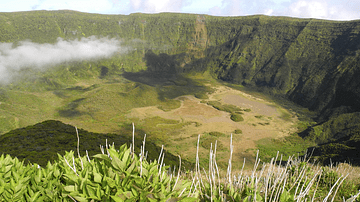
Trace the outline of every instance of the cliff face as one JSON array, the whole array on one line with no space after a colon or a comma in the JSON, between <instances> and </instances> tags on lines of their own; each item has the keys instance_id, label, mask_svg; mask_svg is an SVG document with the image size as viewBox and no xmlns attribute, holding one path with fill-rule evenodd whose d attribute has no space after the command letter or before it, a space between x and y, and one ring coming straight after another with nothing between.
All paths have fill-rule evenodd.
<instances>
[{"instance_id":1,"label":"cliff face","mask_svg":"<svg viewBox=\"0 0 360 202\"><path fill-rule=\"evenodd\" d=\"M359 117L360 103L360 46L360 21L346 22L334 22L314 20L279 19L261 16L250 25L244 26L238 26L237 34L228 41L208 52L208 65L217 78L233 83L243 84L274 95L281 95L298 104L317 112L318 125L310 127L301 133L304 138L313 140L322 146L315 147L314 156L321 156L320 161L327 163L334 161L349 161L355 164L359 164L359 134L360 124L356 121Z\"/></svg>"},{"instance_id":2,"label":"cliff face","mask_svg":"<svg viewBox=\"0 0 360 202\"><path fill-rule=\"evenodd\" d=\"M258 23L253 25L250 32L239 30L236 36L209 54L209 58L213 58L210 64L217 77L226 81L262 88L275 94L283 94L296 103L316 111L320 111L344 105L357 108L359 84L356 78L359 74L360 46L360 22L350 22L346 23L305 20L286 19L279 20L275 18L259 17Z\"/></svg>"},{"instance_id":3,"label":"cliff face","mask_svg":"<svg viewBox=\"0 0 360 202\"><path fill-rule=\"evenodd\" d=\"M203 15L175 14L168 13L156 14L105 15L81 13L70 11L38 11L34 12L0 13L0 42L16 42L27 40L39 43L55 43L58 37L66 39L75 39L92 36L116 38L121 39L124 44L134 48L127 56L117 59L112 59L108 67L110 73L114 69L121 69L128 72L144 71L170 72L210 71L216 78L229 82L256 88L261 91L277 95L281 95L296 103L319 113L318 121L328 127L335 122L328 122L343 114L352 117L358 117L357 113L360 109L360 41L360 21L339 22L310 19L301 19L282 17L252 16L244 17L216 17ZM310 132L303 136L310 136L315 133ZM355 122L353 127L360 127ZM307 130L314 131L314 127Z\"/></svg>"}]
</instances>

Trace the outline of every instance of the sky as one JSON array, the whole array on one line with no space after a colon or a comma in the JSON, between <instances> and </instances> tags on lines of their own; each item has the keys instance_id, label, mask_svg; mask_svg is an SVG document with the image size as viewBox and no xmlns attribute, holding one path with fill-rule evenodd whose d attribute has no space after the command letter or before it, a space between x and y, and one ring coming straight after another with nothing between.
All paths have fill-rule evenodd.
<instances>
[{"instance_id":1,"label":"sky","mask_svg":"<svg viewBox=\"0 0 360 202\"><path fill-rule=\"evenodd\" d=\"M137 12L146 13L174 12L181 13L188 13L205 14L217 16L243 16L261 14L273 16L286 16L304 18L312 18L332 20L339 20L344 21L360 19L360 0L174 0L84 0L0 0L0 12L9 12L39 10L73 10L90 13L111 14L122 14L126 15Z\"/></svg>"}]
</instances>

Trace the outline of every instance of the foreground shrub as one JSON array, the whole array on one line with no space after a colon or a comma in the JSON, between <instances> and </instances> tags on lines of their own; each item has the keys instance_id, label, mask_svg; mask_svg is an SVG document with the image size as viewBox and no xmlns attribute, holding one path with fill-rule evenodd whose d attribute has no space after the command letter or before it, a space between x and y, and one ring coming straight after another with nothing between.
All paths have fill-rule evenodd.
<instances>
[{"instance_id":1,"label":"foreground shrub","mask_svg":"<svg viewBox=\"0 0 360 202\"><path fill-rule=\"evenodd\" d=\"M139 155L135 155L133 147L128 148L126 144L121 146L117 151L113 145L107 145L101 147L101 153L94 155L91 159L88 155L81 157L79 152L76 158L73 151L67 152L64 156L58 155L58 159L54 164L48 163L44 169L36 164L27 166L16 158L0 155L0 201L147 201L182 201L186 202L197 201L332 201L340 201L344 198L348 198L347 202L355 201L360 193L354 194L357 192L355 184L347 184L345 188L341 187L347 176L346 172L340 174L333 168L317 166L308 163L305 158L290 158L285 164L277 156L260 168L260 159L256 158L253 171L248 175L243 174L243 169L236 176L232 172L232 156L233 152L232 137L230 143L230 157L226 175L222 176L216 161L216 146L210 146L209 164L207 170L199 166L199 156L200 134L197 143L196 164L194 171L181 173L181 158L178 172L170 172L169 167L163 164L164 154L162 150L157 161L150 162L146 161L145 146L145 137Z\"/></svg>"},{"instance_id":2,"label":"foreground shrub","mask_svg":"<svg viewBox=\"0 0 360 202\"><path fill-rule=\"evenodd\" d=\"M132 154L130 149L124 144L118 151L114 146L107 147L105 153L95 155L93 159L86 157L81 157L75 158L74 152L68 152L63 156L59 156L59 160L53 164L48 164L46 168L42 168L35 165L30 165L24 166L23 162L19 162L17 159L2 155L0 159L1 168L0 177L0 201L87 201L91 200L98 201L156 201L164 199L174 200L178 201L186 198L186 201L196 201L196 198L187 198L191 196L197 197L197 192L193 192L190 196L188 188L192 182L179 178L179 172L177 176L167 174L168 167L156 161L150 163L146 161L144 154L136 155ZM159 159L163 161L164 154Z\"/></svg>"}]
</instances>

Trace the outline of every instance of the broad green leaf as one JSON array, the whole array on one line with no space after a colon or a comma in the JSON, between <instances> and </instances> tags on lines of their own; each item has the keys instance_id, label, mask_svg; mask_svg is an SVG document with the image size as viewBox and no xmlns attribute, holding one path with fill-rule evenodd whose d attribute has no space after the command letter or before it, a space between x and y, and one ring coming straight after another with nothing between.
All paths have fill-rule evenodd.
<instances>
[{"instance_id":1,"label":"broad green leaf","mask_svg":"<svg viewBox=\"0 0 360 202\"><path fill-rule=\"evenodd\" d=\"M0 186L0 195L3 193L5 188L3 187L5 186Z\"/></svg>"},{"instance_id":2,"label":"broad green leaf","mask_svg":"<svg viewBox=\"0 0 360 202\"><path fill-rule=\"evenodd\" d=\"M15 181L16 182L18 182L20 177L20 175L15 171L17 170L12 170L14 171L11 171L13 178Z\"/></svg>"},{"instance_id":3,"label":"broad green leaf","mask_svg":"<svg viewBox=\"0 0 360 202\"><path fill-rule=\"evenodd\" d=\"M90 186L86 186L86 190L88 194L89 197L98 199L97 195L96 197L96 192L95 188L94 188Z\"/></svg>"},{"instance_id":4,"label":"broad green leaf","mask_svg":"<svg viewBox=\"0 0 360 202\"><path fill-rule=\"evenodd\" d=\"M116 187L116 182L112 179L108 177L107 177L103 180L106 181L108 185L112 188Z\"/></svg>"},{"instance_id":5,"label":"broad green leaf","mask_svg":"<svg viewBox=\"0 0 360 202\"><path fill-rule=\"evenodd\" d=\"M131 150L126 150L124 153L123 158L122 156L122 161L126 163L127 163L128 159L129 159L130 151Z\"/></svg>"},{"instance_id":6,"label":"broad green leaf","mask_svg":"<svg viewBox=\"0 0 360 202\"><path fill-rule=\"evenodd\" d=\"M96 189L96 196L99 198L101 198L101 188L99 184Z\"/></svg>"},{"instance_id":7,"label":"broad green leaf","mask_svg":"<svg viewBox=\"0 0 360 202\"><path fill-rule=\"evenodd\" d=\"M151 202L157 202L159 200L151 198L146 198Z\"/></svg>"},{"instance_id":8,"label":"broad green leaf","mask_svg":"<svg viewBox=\"0 0 360 202\"><path fill-rule=\"evenodd\" d=\"M18 184L15 188L14 192L17 193L19 193L21 190L26 189L26 184Z\"/></svg>"},{"instance_id":9,"label":"broad green leaf","mask_svg":"<svg viewBox=\"0 0 360 202\"><path fill-rule=\"evenodd\" d=\"M27 191L30 196L34 195L35 194L33 190L32 190L30 186L29 185Z\"/></svg>"},{"instance_id":10,"label":"broad green leaf","mask_svg":"<svg viewBox=\"0 0 360 202\"><path fill-rule=\"evenodd\" d=\"M54 170L53 174L57 179L60 175L60 172L58 168L54 168L56 169Z\"/></svg>"},{"instance_id":11,"label":"broad green leaf","mask_svg":"<svg viewBox=\"0 0 360 202\"><path fill-rule=\"evenodd\" d=\"M40 201L38 199L41 193L40 192L36 192L35 194L31 196L30 201L33 202Z\"/></svg>"},{"instance_id":12,"label":"broad green leaf","mask_svg":"<svg viewBox=\"0 0 360 202\"><path fill-rule=\"evenodd\" d=\"M114 159L115 158L119 158L119 154L118 153L115 149L111 148L109 149L108 149L110 156L110 157Z\"/></svg>"},{"instance_id":13,"label":"broad green leaf","mask_svg":"<svg viewBox=\"0 0 360 202\"><path fill-rule=\"evenodd\" d=\"M290 202L294 201L293 199L294 197L286 190L285 190L281 193L280 197L280 201L283 202Z\"/></svg>"},{"instance_id":14,"label":"broad green leaf","mask_svg":"<svg viewBox=\"0 0 360 202\"><path fill-rule=\"evenodd\" d=\"M126 164L119 159L120 158L114 157L111 162L111 163L115 169L122 171L124 171L126 166Z\"/></svg>"},{"instance_id":15,"label":"broad green leaf","mask_svg":"<svg viewBox=\"0 0 360 202\"><path fill-rule=\"evenodd\" d=\"M94 176L94 181L97 183L101 183L102 181L102 176L94 170L93 174Z\"/></svg>"},{"instance_id":16,"label":"broad green leaf","mask_svg":"<svg viewBox=\"0 0 360 202\"><path fill-rule=\"evenodd\" d=\"M116 202L124 202L125 200L117 196L109 196Z\"/></svg>"},{"instance_id":17,"label":"broad green leaf","mask_svg":"<svg viewBox=\"0 0 360 202\"><path fill-rule=\"evenodd\" d=\"M123 193L119 195L120 197L120 195L126 197L128 199L135 197L134 196L132 192L130 191L127 191L123 192Z\"/></svg>"},{"instance_id":18,"label":"broad green leaf","mask_svg":"<svg viewBox=\"0 0 360 202\"><path fill-rule=\"evenodd\" d=\"M72 173L65 174L63 175L69 179L67 180L73 181L71 182L76 182L78 178L77 174L76 176L72 171Z\"/></svg>"},{"instance_id":19,"label":"broad green leaf","mask_svg":"<svg viewBox=\"0 0 360 202\"><path fill-rule=\"evenodd\" d=\"M74 185L67 185L69 186L64 186L65 191L70 192L74 192L75 190L75 189Z\"/></svg>"},{"instance_id":20,"label":"broad green leaf","mask_svg":"<svg viewBox=\"0 0 360 202\"><path fill-rule=\"evenodd\" d=\"M5 166L5 168L4 173L8 173L13 166L14 165L7 165L9 166Z\"/></svg>"},{"instance_id":21,"label":"broad green leaf","mask_svg":"<svg viewBox=\"0 0 360 202\"><path fill-rule=\"evenodd\" d=\"M134 183L135 181L136 185L141 186L145 183L146 183L145 179L143 178L136 178L135 180L134 178Z\"/></svg>"},{"instance_id":22,"label":"broad green leaf","mask_svg":"<svg viewBox=\"0 0 360 202\"><path fill-rule=\"evenodd\" d=\"M26 177L24 177L20 179L18 183L23 184L28 184L29 179L30 181L30 176Z\"/></svg>"},{"instance_id":23,"label":"broad green leaf","mask_svg":"<svg viewBox=\"0 0 360 202\"><path fill-rule=\"evenodd\" d=\"M262 196L258 193L256 195L256 201L260 201L259 202L263 201L263 200Z\"/></svg>"},{"instance_id":24,"label":"broad green leaf","mask_svg":"<svg viewBox=\"0 0 360 202\"><path fill-rule=\"evenodd\" d=\"M138 190L135 190L135 189L131 187L131 191L134 196L138 196L140 194L136 191Z\"/></svg>"},{"instance_id":25,"label":"broad green leaf","mask_svg":"<svg viewBox=\"0 0 360 202\"><path fill-rule=\"evenodd\" d=\"M40 169L38 169L35 176L34 177L36 183L40 183L42 177L42 173Z\"/></svg>"},{"instance_id":26,"label":"broad green leaf","mask_svg":"<svg viewBox=\"0 0 360 202\"><path fill-rule=\"evenodd\" d=\"M148 176L148 174L149 174L147 169L143 168L142 171L142 175L144 176Z\"/></svg>"},{"instance_id":27,"label":"broad green leaf","mask_svg":"<svg viewBox=\"0 0 360 202\"><path fill-rule=\"evenodd\" d=\"M197 198L190 197L186 197L178 201L183 202L192 202L201 201Z\"/></svg>"},{"instance_id":28,"label":"broad green leaf","mask_svg":"<svg viewBox=\"0 0 360 202\"><path fill-rule=\"evenodd\" d=\"M251 196L246 196L243 201L245 201L243 202L247 201L251 200L252 196L250 195Z\"/></svg>"},{"instance_id":29,"label":"broad green leaf","mask_svg":"<svg viewBox=\"0 0 360 202\"><path fill-rule=\"evenodd\" d=\"M122 181L121 185L123 186L121 187L125 187L127 184L129 180L130 176L126 176Z\"/></svg>"},{"instance_id":30,"label":"broad green leaf","mask_svg":"<svg viewBox=\"0 0 360 202\"><path fill-rule=\"evenodd\" d=\"M133 161L132 163L126 171L126 172L131 173L132 173L136 165L136 161Z\"/></svg>"},{"instance_id":31,"label":"broad green leaf","mask_svg":"<svg viewBox=\"0 0 360 202\"><path fill-rule=\"evenodd\" d=\"M167 192L165 190L165 188L164 184L161 184L161 192L163 193Z\"/></svg>"},{"instance_id":32,"label":"broad green leaf","mask_svg":"<svg viewBox=\"0 0 360 202\"><path fill-rule=\"evenodd\" d=\"M151 165L151 167L149 171L149 173L154 174L158 173L157 165Z\"/></svg>"},{"instance_id":33,"label":"broad green leaf","mask_svg":"<svg viewBox=\"0 0 360 202\"><path fill-rule=\"evenodd\" d=\"M82 178L80 184L80 189L83 190L84 190L87 185L88 179L86 178Z\"/></svg>"}]
</instances>

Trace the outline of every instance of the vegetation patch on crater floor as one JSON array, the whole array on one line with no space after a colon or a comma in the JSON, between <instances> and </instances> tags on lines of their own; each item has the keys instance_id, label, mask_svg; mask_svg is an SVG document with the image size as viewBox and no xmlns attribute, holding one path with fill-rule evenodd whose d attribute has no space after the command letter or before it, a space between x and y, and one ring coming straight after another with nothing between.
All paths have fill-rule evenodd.
<instances>
[{"instance_id":1,"label":"vegetation patch on crater floor","mask_svg":"<svg viewBox=\"0 0 360 202\"><path fill-rule=\"evenodd\" d=\"M257 141L257 149L259 150L260 156L264 161L269 161L272 157L277 155L277 152L279 152L279 155L282 155L282 159L285 161L290 157L294 155L297 156L303 156L308 153L307 149L312 146L314 146L314 142L304 140L300 138L296 133L282 138L273 139L269 138L262 139Z\"/></svg>"},{"instance_id":2,"label":"vegetation patch on crater floor","mask_svg":"<svg viewBox=\"0 0 360 202\"><path fill-rule=\"evenodd\" d=\"M235 122L239 122L244 121L244 119L241 114L233 113L232 113L230 117L230 119L234 121Z\"/></svg>"}]
</instances>

